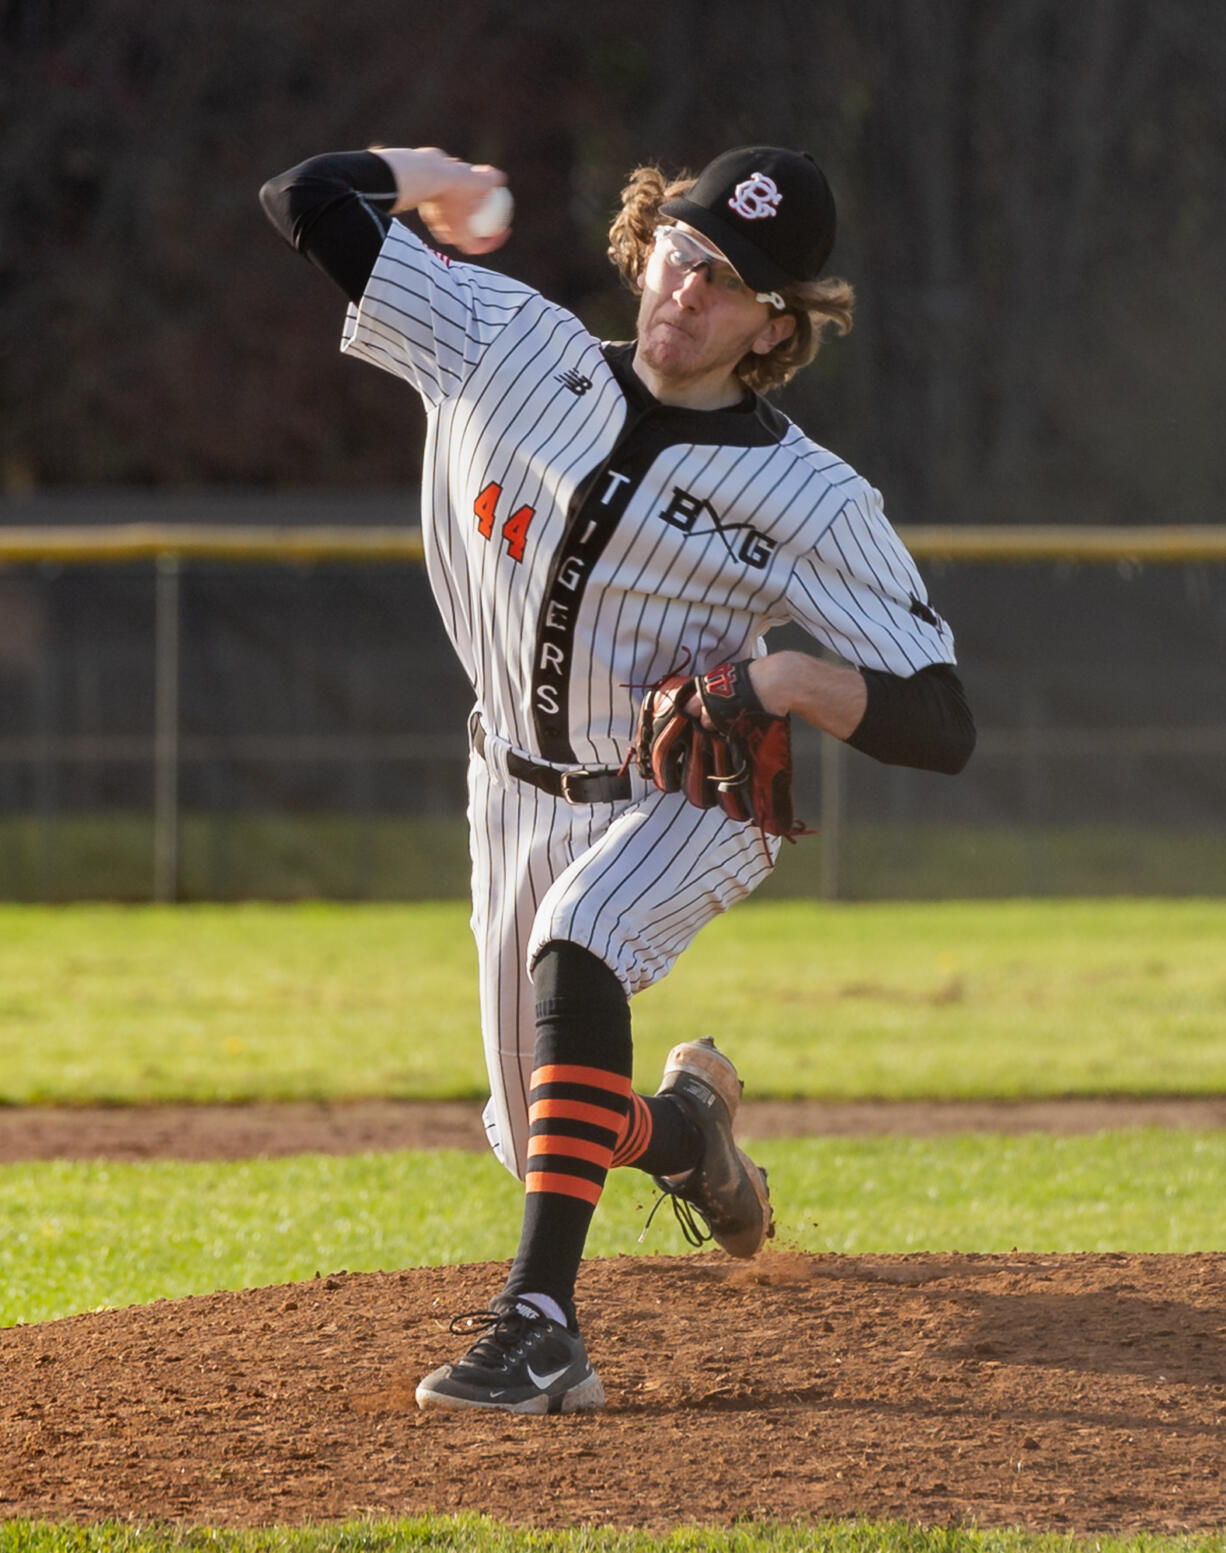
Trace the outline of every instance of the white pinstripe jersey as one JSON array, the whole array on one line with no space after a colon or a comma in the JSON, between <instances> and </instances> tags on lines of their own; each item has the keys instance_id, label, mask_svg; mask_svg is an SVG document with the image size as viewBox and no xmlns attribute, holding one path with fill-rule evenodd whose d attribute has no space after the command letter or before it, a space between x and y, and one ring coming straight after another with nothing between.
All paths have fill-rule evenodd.
<instances>
[{"instance_id":1,"label":"white pinstripe jersey","mask_svg":"<svg viewBox=\"0 0 1226 1553\"><path fill-rule=\"evenodd\" d=\"M487 728L527 754L563 765L619 766L625 757L642 688L682 663L703 671L726 659L752 655L763 630L793 620L849 663L907 676L928 664L954 661L952 634L930 607L915 565L884 516L879 494L761 398L731 410L703 412L660 406L628 369L631 348L602 346L573 315L525 285L486 269L441 258L394 221L360 305L348 311L341 348L407 380L426 401L428 427L422 517L428 572L446 627L475 690Z\"/></svg>"}]
</instances>

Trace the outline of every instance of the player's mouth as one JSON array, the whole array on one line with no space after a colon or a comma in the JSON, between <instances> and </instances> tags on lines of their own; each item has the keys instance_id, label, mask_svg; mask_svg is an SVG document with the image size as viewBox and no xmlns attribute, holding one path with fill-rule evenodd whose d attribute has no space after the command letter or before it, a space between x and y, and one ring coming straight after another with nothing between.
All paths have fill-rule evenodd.
<instances>
[{"instance_id":1,"label":"player's mouth","mask_svg":"<svg viewBox=\"0 0 1226 1553\"><path fill-rule=\"evenodd\" d=\"M687 339L693 339L692 332L682 319L658 315L652 322L654 327L663 327L682 336Z\"/></svg>"}]
</instances>

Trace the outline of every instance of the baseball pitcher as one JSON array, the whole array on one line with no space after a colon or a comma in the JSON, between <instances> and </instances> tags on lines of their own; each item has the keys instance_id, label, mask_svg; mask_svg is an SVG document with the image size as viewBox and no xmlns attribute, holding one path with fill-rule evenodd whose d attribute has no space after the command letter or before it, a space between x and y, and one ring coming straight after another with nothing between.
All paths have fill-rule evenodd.
<instances>
[{"instance_id":1,"label":"baseball pitcher","mask_svg":"<svg viewBox=\"0 0 1226 1553\"><path fill-rule=\"evenodd\" d=\"M878 760L956 774L971 755L975 728L955 669L954 641L871 486L763 398L814 358L824 333L851 326L852 288L822 274L835 238L835 205L824 175L809 155L764 144L726 151L696 177L669 183L655 166L633 172L610 232L610 259L639 300L635 340L608 344L531 287L471 262L505 242L511 207L504 174L422 147L317 156L266 183L260 197L275 228L349 296L341 349L402 379L423 399L428 422L421 514L428 572L444 623L474 689L468 791L482 1026L491 1092L485 1123L495 1154L526 1185L521 1237L508 1280L481 1315L458 1315L452 1329L478 1335L467 1353L421 1380L419 1406L549 1413L601 1407L605 1397L580 1333L573 1292L590 1222L610 1168L630 1165L656 1178L694 1242L711 1239L736 1258L756 1255L773 1228L766 1176L732 1140L741 1087L733 1063L705 1036L674 1047L655 1096L633 1091L630 997L666 974L706 922L752 893L800 825L791 808L789 720L793 713ZM832 656L764 651L763 632L788 620L801 624ZM411 211L464 261L432 250L395 216Z\"/></svg>"}]
</instances>

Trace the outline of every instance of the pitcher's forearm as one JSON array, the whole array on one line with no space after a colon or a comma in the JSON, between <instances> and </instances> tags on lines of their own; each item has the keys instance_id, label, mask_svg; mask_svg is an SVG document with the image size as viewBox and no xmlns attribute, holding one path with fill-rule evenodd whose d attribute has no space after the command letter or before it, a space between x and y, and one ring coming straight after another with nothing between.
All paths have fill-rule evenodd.
<instances>
[{"instance_id":1,"label":"pitcher's forearm","mask_svg":"<svg viewBox=\"0 0 1226 1553\"><path fill-rule=\"evenodd\" d=\"M789 650L775 653L753 661L749 675L766 711L779 715L794 713L821 730L845 740L859 725L867 706L867 690L863 677L857 669L825 662L804 653Z\"/></svg>"},{"instance_id":2,"label":"pitcher's forearm","mask_svg":"<svg viewBox=\"0 0 1226 1553\"><path fill-rule=\"evenodd\" d=\"M930 664L908 677L826 663L801 652L785 651L752 661L751 679L766 710L781 715L791 712L880 762L949 774L961 772L972 754L976 739L974 720L958 676L950 663Z\"/></svg>"}]
</instances>

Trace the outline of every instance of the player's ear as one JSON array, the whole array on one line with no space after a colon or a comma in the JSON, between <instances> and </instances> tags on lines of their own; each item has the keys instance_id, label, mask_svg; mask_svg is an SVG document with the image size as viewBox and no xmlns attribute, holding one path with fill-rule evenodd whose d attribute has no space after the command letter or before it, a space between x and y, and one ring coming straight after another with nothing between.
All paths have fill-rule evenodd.
<instances>
[{"instance_id":1,"label":"player's ear","mask_svg":"<svg viewBox=\"0 0 1226 1553\"><path fill-rule=\"evenodd\" d=\"M773 315L763 327L750 346L751 353L766 355L779 344L793 335L796 329L796 319L791 312Z\"/></svg>"}]
</instances>

